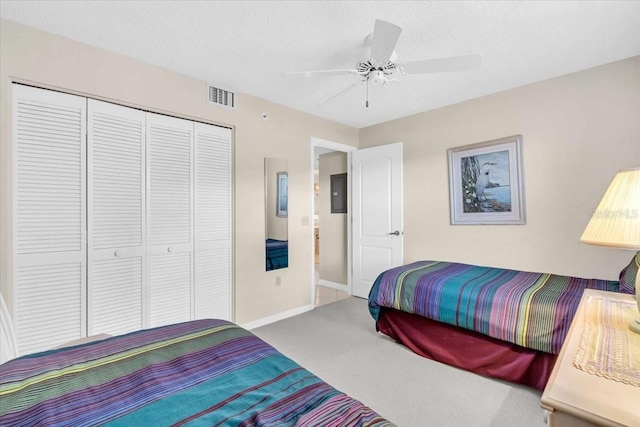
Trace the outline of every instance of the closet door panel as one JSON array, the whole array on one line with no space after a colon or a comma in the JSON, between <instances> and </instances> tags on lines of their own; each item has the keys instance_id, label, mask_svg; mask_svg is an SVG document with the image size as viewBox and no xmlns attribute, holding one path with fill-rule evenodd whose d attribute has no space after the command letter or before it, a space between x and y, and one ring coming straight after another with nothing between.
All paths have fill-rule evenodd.
<instances>
[{"instance_id":1,"label":"closet door panel","mask_svg":"<svg viewBox=\"0 0 640 427\"><path fill-rule=\"evenodd\" d=\"M192 319L193 313L193 206L193 122L155 114L147 112L147 185L148 233L148 258L149 326L157 326Z\"/></svg>"},{"instance_id":2,"label":"closet door panel","mask_svg":"<svg viewBox=\"0 0 640 427\"><path fill-rule=\"evenodd\" d=\"M150 313L150 326L154 327L192 320L192 314L191 267L192 263L190 250L189 252L152 255L150 259L149 279L150 283L149 295Z\"/></svg>"},{"instance_id":3,"label":"closet door panel","mask_svg":"<svg viewBox=\"0 0 640 427\"><path fill-rule=\"evenodd\" d=\"M13 224L14 286L14 316L19 352L23 354L43 350L83 336L86 332L85 321L86 248L85 244L86 200L85 178L86 158L86 99L80 97L14 84L12 88L14 165Z\"/></svg>"},{"instance_id":4,"label":"closet door panel","mask_svg":"<svg viewBox=\"0 0 640 427\"><path fill-rule=\"evenodd\" d=\"M113 335L134 331L144 327L143 297L145 278L145 250L146 242L145 215L145 152L146 114L138 110L89 99L88 104L88 305L88 334L107 333Z\"/></svg>"},{"instance_id":5,"label":"closet door panel","mask_svg":"<svg viewBox=\"0 0 640 427\"><path fill-rule=\"evenodd\" d=\"M144 258L140 256L126 256L122 258L114 258L95 256L89 274L92 311L90 312L91 328L89 335L104 333L115 335L127 333L143 328L143 266Z\"/></svg>"},{"instance_id":6,"label":"closet door panel","mask_svg":"<svg viewBox=\"0 0 640 427\"><path fill-rule=\"evenodd\" d=\"M231 302L232 263L231 256L232 230L232 209L231 129L200 123L195 123L195 230L195 318L219 318L232 321Z\"/></svg>"},{"instance_id":7,"label":"closet door panel","mask_svg":"<svg viewBox=\"0 0 640 427\"><path fill-rule=\"evenodd\" d=\"M149 230L149 241L151 245L188 244L192 244L192 156L193 122L150 113L147 113L148 140L149 198L150 219Z\"/></svg>"},{"instance_id":8,"label":"closet door panel","mask_svg":"<svg viewBox=\"0 0 640 427\"><path fill-rule=\"evenodd\" d=\"M196 242L216 241L226 245L231 241L231 197L232 193L231 178L231 129L200 123L195 123L195 144L196 156L195 160L196 174L195 180L196 191L195 195L196 203Z\"/></svg>"},{"instance_id":9,"label":"closet door panel","mask_svg":"<svg viewBox=\"0 0 640 427\"><path fill-rule=\"evenodd\" d=\"M84 267L82 261L74 262L61 262L49 264L35 263L31 265L21 265L17 267L15 276L16 286L17 320L15 328L20 355L51 349L71 340L84 336Z\"/></svg>"},{"instance_id":10,"label":"closet door panel","mask_svg":"<svg viewBox=\"0 0 640 427\"><path fill-rule=\"evenodd\" d=\"M232 321L231 304L231 250L226 248L206 249L200 249L196 250L195 264L196 262L195 311L195 319L212 318L216 318Z\"/></svg>"}]
</instances>

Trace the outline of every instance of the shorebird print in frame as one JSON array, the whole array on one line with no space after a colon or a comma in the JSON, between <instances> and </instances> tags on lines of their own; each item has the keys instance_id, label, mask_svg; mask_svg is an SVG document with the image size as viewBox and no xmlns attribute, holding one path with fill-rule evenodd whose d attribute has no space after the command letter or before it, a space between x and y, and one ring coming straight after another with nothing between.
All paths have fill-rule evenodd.
<instances>
[{"instance_id":1,"label":"shorebird print in frame","mask_svg":"<svg viewBox=\"0 0 640 427\"><path fill-rule=\"evenodd\" d=\"M448 150L451 223L455 225L462 224L525 224L525 217L522 166L522 135L516 135L505 138L454 148Z\"/></svg>"}]
</instances>

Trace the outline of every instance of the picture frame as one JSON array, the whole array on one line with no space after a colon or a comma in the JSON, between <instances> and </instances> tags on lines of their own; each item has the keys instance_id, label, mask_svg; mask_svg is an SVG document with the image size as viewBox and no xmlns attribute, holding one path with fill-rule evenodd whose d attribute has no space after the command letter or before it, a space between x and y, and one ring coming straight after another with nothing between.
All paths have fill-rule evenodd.
<instances>
[{"instance_id":1,"label":"picture frame","mask_svg":"<svg viewBox=\"0 0 640 427\"><path fill-rule=\"evenodd\" d=\"M514 135L509 137L448 149L450 204L451 225L506 224L526 224L523 184L522 155L522 135Z\"/></svg>"},{"instance_id":2,"label":"picture frame","mask_svg":"<svg viewBox=\"0 0 640 427\"><path fill-rule=\"evenodd\" d=\"M340 214L347 213L347 173L330 175L330 183L331 205L331 214L335 213Z\"/></svg>"},{"instance_id":3,"label":"picture frame","mask_svg":"<svg viewBox=\"0 0 640 427\"><path fill-rule=\"evenodd\" d=\"M288 218L288 174L286 171L276 172L276 212L276 216L280 218Z\"/></svg>"}]
</instances>

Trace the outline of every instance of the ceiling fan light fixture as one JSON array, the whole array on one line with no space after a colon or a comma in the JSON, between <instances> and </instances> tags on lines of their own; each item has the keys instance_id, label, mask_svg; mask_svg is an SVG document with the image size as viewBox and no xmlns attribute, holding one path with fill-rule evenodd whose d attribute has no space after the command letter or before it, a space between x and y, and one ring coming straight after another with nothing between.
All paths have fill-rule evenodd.
<instances>
[{"instance_id":1,"label":"ceiling fan light fixture","mask_svg":"<svg viewBox=\"0 0 640 427\"><path fill-rule=\"evenodd\" d=\"M369 75L369 80L371 84L375 86L379 86L386 82L386 77L383 71L381 70L372 70L370 74Z\"/></svg>"},{"instance_id":2,"label":"ceiling fan light fixture","mask_svg":"<svg viewBox=\"0 0 640 427\"><path fill-rule=\"evenodd\" d=\"M399 56L395 50L402 28L394 24L381 20L376 20L373 33L366 37L365 42L371 46L369 59L363 61L357 64L355 69L328 70L288 72L284 75L301 75L310 76L346 74L360 77L359 81L353 83L346 88L319 104L321 106L362 84L366 84L367 95L365 106L368 107L369 86L386 87L392 84L397 83L404 88L423 104L425 103L424 99L403 84L401 76L412 74L437 73L448 71L463 71L477 69L482 65L482 57L478 55L464 55L451 57L437 58L406 62L399 62Z\"/></svg>"}]
</instances>

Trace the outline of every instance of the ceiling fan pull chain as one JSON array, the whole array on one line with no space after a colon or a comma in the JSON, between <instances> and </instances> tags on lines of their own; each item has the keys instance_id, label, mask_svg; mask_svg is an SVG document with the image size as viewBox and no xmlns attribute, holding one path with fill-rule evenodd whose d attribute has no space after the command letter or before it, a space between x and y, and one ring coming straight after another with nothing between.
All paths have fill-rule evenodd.
<instances>
[{"instance_id":1,"label":"ceiling fan pull chain","mask_svg":"<svg viewBox=\"0 0 640 427\"><path fill-rule=\"evenodd\" d=\"M366 101L365 105L367 109L369 106L369 77L367 76L366 93Z\"/></svg>"}]
</instances>

